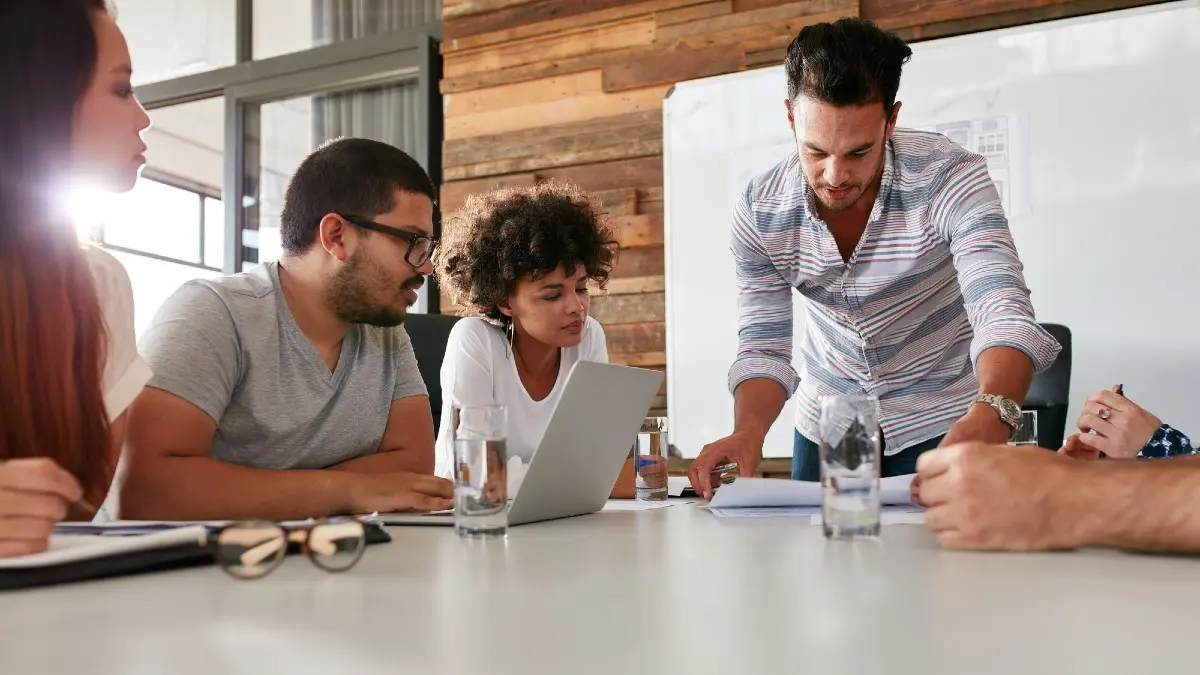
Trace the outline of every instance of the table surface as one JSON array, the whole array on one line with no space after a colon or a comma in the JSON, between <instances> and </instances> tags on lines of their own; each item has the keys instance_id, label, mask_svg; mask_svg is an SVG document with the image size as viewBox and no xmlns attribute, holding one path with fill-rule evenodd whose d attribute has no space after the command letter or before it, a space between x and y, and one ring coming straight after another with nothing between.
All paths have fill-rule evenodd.
<instances>
[{"instance_id":1,"label":"table surface","mask_svg":"<svg viewBox=\"0 0 1200 675\"><path fill-rule=\"evenodd\" d=\"M302 557L290 557L271 577L253 582L237 581L210 567L0 594L0 673L176 674L249 673L606 673L905 673L969 675L1022 673L1196 673L1200 632L1200 560L1097 551L1031 554L948 552L920 525L890 525L879 541L827 542L808 518L718 519L695 503L679 503L649 511L614 511L511 528L507 539L472 542L443 527L390 527L394 542L370 547L358 567L343 575L323 574Z\"/></svg>"}]
</instances>

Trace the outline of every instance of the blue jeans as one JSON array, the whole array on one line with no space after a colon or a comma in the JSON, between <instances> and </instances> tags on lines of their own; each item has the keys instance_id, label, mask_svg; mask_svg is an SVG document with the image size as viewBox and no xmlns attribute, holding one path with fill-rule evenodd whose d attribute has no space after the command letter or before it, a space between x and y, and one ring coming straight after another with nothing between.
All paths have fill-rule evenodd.
<instances>
[{"instance_id":1,"label":"blue jeans","mask_svg":"<svg viewBox=\"0 0 1200 675\"><path fill-rule=\"evenodd\" d=\"M792 479L815 482L820 480L819 445L796 431L795 434ZM891 456L883 455L881 477L885 477L915 473L917 458L926 451L936 448L945 436L940 436L909 447ZM886 440L882 445L886 448Z\"/></svg>"}]
</instances>

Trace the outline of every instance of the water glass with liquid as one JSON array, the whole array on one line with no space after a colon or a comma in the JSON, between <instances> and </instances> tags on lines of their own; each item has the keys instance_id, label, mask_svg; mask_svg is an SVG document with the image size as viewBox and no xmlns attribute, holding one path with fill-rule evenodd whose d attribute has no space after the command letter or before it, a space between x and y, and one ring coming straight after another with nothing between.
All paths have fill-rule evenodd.
<instances>
[{"instance_id":1,"label":"water glass with liquid","mask_svg":"<svg viewBox=\"0 0 1200 675\"><path fill-rule=\"evenodd\" d=\"M880 536L881 526L880 478L881 466L881 434L877 415L878 401L875 396L823 396L820 401L819 438L819 453L821 465L822 517L825 537L832 539L849 539Z\"/></svg>"},{"instance_id":2,"label":"water glass with liquid","mask_svg":"<svg viewBox=\"0 0 1200 675\"><path fill-rule=\"evenodd\" d=\"M506 445L507 427L506 410L502 405L486 406L454 406L450 431L453 435L454 463L454 517L455 531L459 536L472 537L503 536L507 531L507 462Z\"/></svg>"},{"instance_id":3,"label":"water glass with liquid","mask_svg":"<svg viewBox=\"0 0 1200 675\"><path fill-rule=\"evenodd\" d=\"M646 417L643 422L633 449L635 495L638 500L649 501L665 501L668 497L668 421L666 417Z\"/></svg>"},{"instance_id":4,"label":"water glass with liquid","mask_svg":"<svg viewBox=\"0 0 1200 675\"><path fill-rule=\"evenodd\" d=\"M1008 443L1010 445L1038 445L1038 413L1034 410L1027 410L1022 412L1022 421L1021 428L1017 430Z\"/></svg>"}]
</instances>

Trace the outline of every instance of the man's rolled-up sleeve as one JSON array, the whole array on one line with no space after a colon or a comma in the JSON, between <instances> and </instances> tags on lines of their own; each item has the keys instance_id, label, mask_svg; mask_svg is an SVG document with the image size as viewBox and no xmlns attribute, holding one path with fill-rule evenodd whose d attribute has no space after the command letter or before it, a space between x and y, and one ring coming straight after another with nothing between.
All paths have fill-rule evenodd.
<instances>
[{"instance_id":1,"label":"man's rolled-up sleeve","mask_svg":"<svg viewBox=\"0 0 1200 675\"><path fill-rule=\"evenodd\" d=\"M965 154L948 169L931 205L931 216L941 234L949 243L967 314L974 332L971 348L973 364L986 349L998 346L1014 347L1029 356L1038 372L1048 368L1058 356L1062 346L1037 322L1022 267L996 187L988 173L985 160L981 156Z\"/></svg>"},{"instance_id":2,"label":"man's rolled-up sleeve","mask_svg":"<svg viewBox=\"0 0 1200 675\"><path fill-rule=\"evenodd\" d=\"M734 261L738 303L738 352L728 374L729 391L734 392L741 383L749 379L766 378L778 382L786 391L789 398L794 394L800 380L792 364L793 317L792 288L774 265L757 229L751 206L752 185L744 192L735 205L731 236L731 251Z\"/></svg>"}]
</instances>

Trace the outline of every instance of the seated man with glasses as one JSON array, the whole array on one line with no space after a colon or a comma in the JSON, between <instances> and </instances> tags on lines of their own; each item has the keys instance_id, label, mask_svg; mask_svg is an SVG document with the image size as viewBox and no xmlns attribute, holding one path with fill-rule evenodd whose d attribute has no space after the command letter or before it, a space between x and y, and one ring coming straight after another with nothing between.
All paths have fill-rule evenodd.
<instances>
[{"instance_id":1,"label":"seated man with glasses","mask_svg":"<svg viewBox=\"0 0 1200 675\"><path fill-rule=\"evenodd\" d=\"M119 503L122 518L164 520L263 519L276 520L378 511L443 509L451 507L452 483L434 476L434 433L428 397L403 322L426 276L432 272L434 185L417 161L390 145L362 139L338 139L318 149L302 162L286 189L281 219L282 258L241 274L186 283L163 306L141 340L140 349L156 375L130 410L128 433L129 464Z\"/></svg>"}]
</instances>

